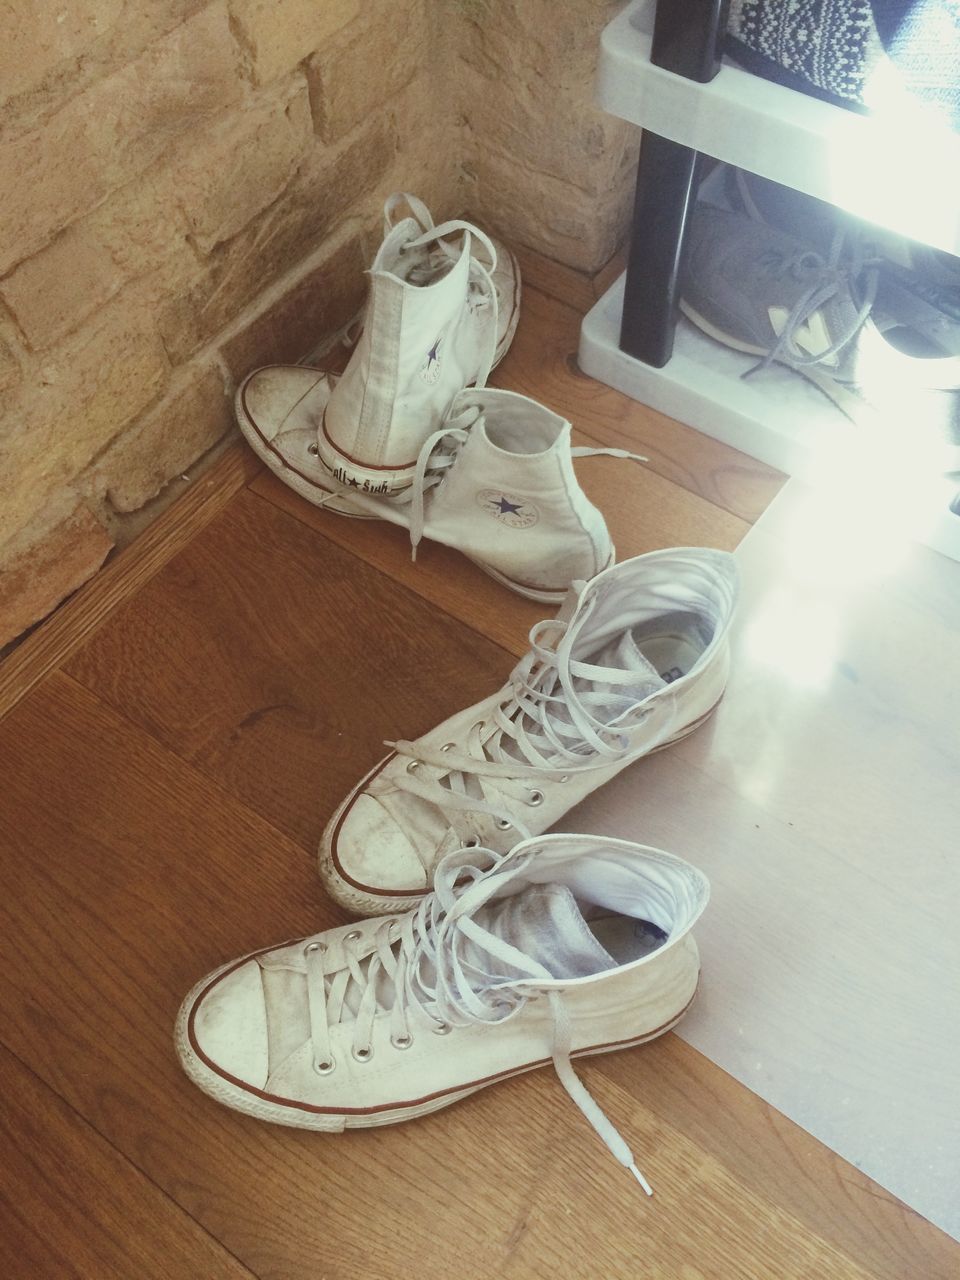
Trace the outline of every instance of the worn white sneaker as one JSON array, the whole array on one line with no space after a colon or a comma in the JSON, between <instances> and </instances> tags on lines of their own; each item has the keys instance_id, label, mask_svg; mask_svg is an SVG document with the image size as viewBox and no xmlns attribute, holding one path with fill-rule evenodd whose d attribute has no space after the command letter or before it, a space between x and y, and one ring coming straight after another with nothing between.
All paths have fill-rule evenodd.
<instances>
[{"instance_id":1,"label":"worn white sneaker","mask_svg":"<svg viewBox=\"0 0 960 1280\"><path fill-rule=\"evenodd\" d=\"M571 424L539 403L509 391L472 388L458 393L442 427L423 442L410 486L398 494L379 496L334 480L317 456L316 423L329 384L309 370L265 368L248 378L238 397L238 411L260 434L269 466L303 497L340 515L386 520L409 530L413 551L424 537L458 549L501 582L529 598L557 604L573 579L591 577L614 562L614 550L603 516L585 497L573 470L572 459L603 454L646 461L619 449L570 448ZM285 412L273 414L280 400L272 378L281 374L292 399Z\"/></svg>"},{"instance_id":2,"label":"worn white sneaker","mask_svg":"<svg viewBox=\"0 0 960 1280\"><path fill-rule=\"evenodd\" d=\"M435 889L410 913L339 927L228 963L199 982L183 1003L176 1025L176 1048L189 1078L216 1100L256 1118L301 1128L331 1132L389 1124L437 1111L491 1083L553 1062L560 1080L612 1153L649 1190L628 1147L574 1073L570 1058L635 1046L666 1032L681 1018L696 994L700 960L690 930L707 903L708 885L704 875L677 857L627 841L589 836L555 835L518 844L505 859L481 849L455 851L438 867Z\"/></svg>"},{"instance_id":3,"label":"worn white sneaker","mask_svg":"<svg viewBox=\"0 0 960 1280\"><path fill-rule=\"evenodd\" d=\"M342 803L325 830L320 849L320 874L331 896L357 914L377 914L409 908L429 889L437 862L459 846L482 846L506 852L519 837L544 832L589 794L638 759L689 734L706 720L722 696L728 672L728 632L737 594L738 575L733 557L717 550L690 548L659 551L631 559L586 583L574 585L557 619L538 623L530 633L531 647L503 688L485 700L453 716L416 741L400 741Z\"/></svg>"},{"instance_id":4,"label":"worn white sneaker","mask_svg":"<svg viewBox=\"0 0 960 1280\"><path fill-rule=\"evenodd\" d=\"M490 371L508 350L517 325L520 293L519 270L513 255L469 222L456 220L436 226L426 206L413 196L398 192L385 205L385 237L370 269L370 287L361 335L343 374L334 378L314 372L315 393L304 387L314 411L314 444L325 467L338 480L375 494L392 493L411 483L422 443L440 427L455 395L467 385L483 386ZM237 397L239 425L256 451L267 460L264 437L273 438L271 426L297 402L303 374L273 369L254 394L245 383ZM396 221L397 211L406 203L411 215Z\"/></svg>"}]
</instances>

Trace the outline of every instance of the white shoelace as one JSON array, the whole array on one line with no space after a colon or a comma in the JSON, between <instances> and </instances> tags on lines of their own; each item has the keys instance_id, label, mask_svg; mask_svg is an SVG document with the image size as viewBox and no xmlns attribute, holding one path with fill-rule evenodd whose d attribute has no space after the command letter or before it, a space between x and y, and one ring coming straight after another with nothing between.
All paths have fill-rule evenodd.
<instances>
[{"instance_id":1,"label":"white shoelace","mask_svg":"<svg viewBox=\"0 0 960 1280\"><path fill-rule=\"evenodd\" d=\"M355 1005L352 1055L360 1064L371 1060L374 1020L389 1008L391 1044L400 1051L413 1043L410 1013L415 1009L434 1022L436 1034L445 1034L455 1027L501 1022L517 1014L539 993L513 984L509 979L495 979L475 962L477 948L514 972L518 980L553 980L544 966L476 923L475 913L502 889L505 877L511 878L529 863L532 853L511 859L483 849L449 854L437 867L434 890L412 912L384 920L376 930L374 951L361 962L349 945L360 937L359 931L346 934L342 945L347 966L328 976L324 967L325 943L309 942L304 949L314 1071L325 1076L337 1068L331 1045L331 1029L342 1023ZM560 990L546 991L553 1019L552 1058L560 1083L616 1159L634 1175L648 1196L654 1193L638 1168L630 1148L574 1072L571 1061L572 1024ZM485 854L492 862L485 868L476 864Z\"/></svg>"},{"instance_id":2,"label":"white shoelace","mask_svg":"<svg viewBox=\"0 0 960 1280\"><path fill-rule=\"evenodd\" d=\"M462 446L466 443L470 430L484 414L480 406L472 405L448 417L444 425L424 442L419 455L410 489L393 500L399 503L411 503L410 525L411 559L415 561L418 546L423 536L425 520L425 498L428 490L441 484L448 470L456 461ZM649 459L621 449L609 448L575 447L570 452L572 457L609 456L643 463Z\"/></svg>"},{"instance_id":3,"label":"white shoelace","mask_svg":"<svg viewBox=\"0 0 960 1280\"><path fill-rule=\"evenodd\" d=\"M479 406L473 405L449 415L442 427L428 437L421 446L410 487L396 494L377 495L376 503L410 508L409 532L411 547L411 560L416 561L418 547L423 538L426 518L426 500L428 492L441 484L447 473L456 461L471 429L484 414ZM569 450L572 458L604 456L644 463L648 458L619 448L578 446ZM330 487L330 492L316 502L322 507L338 496L357 497L357 491L328 473L323 482Z\"/></svg>"},{"instance_id":4,"label":"white shoelace","mask_svg":"<svg viewBox=\"0 0 960 1280\"><path fill-rule=\"evenodd\" d=\"M535 784L547 771L563 784L572 774L591 770L621 759L628 746L624 735L610 724L637 703L627 690L637 685L637 671L592 665L572 657L576 635L559 619L538 622L529 633L531 650L514 669L490 720L471 726L462 752L452 742L436 748L405 740L388 743L399 756L408 757L407 770L391 780L399 787L446 810L453 809L493 814L501 830L512 827L524 836L529 834L517 806L536 807L545 797ZM594 596L581 605L581 618L587 619L597 600ZM553 648L544 638L562 632ZM575 680L588 685L578 689Z\"/></svg>"}]
</instances>

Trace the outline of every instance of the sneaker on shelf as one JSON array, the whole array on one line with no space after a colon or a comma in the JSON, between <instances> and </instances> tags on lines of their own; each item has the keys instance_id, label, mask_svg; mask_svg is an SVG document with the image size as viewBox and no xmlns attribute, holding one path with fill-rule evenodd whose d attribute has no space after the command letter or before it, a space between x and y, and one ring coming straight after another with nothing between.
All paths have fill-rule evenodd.
<instances>
[{"instance_id":1,"label":"sneaker on shelf","mask_svg":"<svg viewBox=\"0 0 960 1280\"><path fill-rule=\"evenodd\" d=\"M572 467L573 458L603 455L646 461L619 449L570 447L571 424L537 402L505 390L470 388L457 394L443 425L423 442L410 486L398 494L378 496L334 480L316 456L316 433L309 413L293 408L285 420L278 451L290 486L317 505L342 515L387 521L407 529L414 552L423 537L460 550L498 581L530 599L560 603L571 580L591 577L614 562L614 549L602 515L585 497ZM283 372L304 375L304 383L314 377L309 370ZM257 386L250 386L247 394L257 396Z\"/></svg>"},{"instance_id":2,"label":"sneaker on shelf","mask_svg":"<svg viewBox=\"0 0 960 1280\"><path fill-rule=\"evenodd\" d=\"M863 221L823 201L737 168L726 168L726 190L734 208L805 243L827 258L838 234L842 235L841 263L851 269L876 268L878 285L870 319L891 349L913 358L910 383L940 390L960 389L960 259Z\"/></svg>"},{"instance_id":3,"label":"sneaker on shelf","mask_svg":"<svg viewBox=\"0 0 960 1280\"><path fill-rule=\"evenodd\" d=\"M852 421L870 428L877 447L901 449L912 443L925 468L946 472L960 468L960 396L951 390L931 390L931 376L939 361L913 357L891 345L872 316L880 280L876 261L861 266L843 257L844 234L838 231L827 258L796 237L737 212L700 203L691 222L680 310L701 332L731 348L760 358L743 376L751 376L776 363L800 373L825 393ZM954 361L947 360L951 371L942 370L949 382L954 375Z\"/></svg>"},{"instance_id":4,"label":"sneaker on shelf","mask_svg":"<svg viewBox=\"0 0 960 1280\"><path fill-rule=\"evenodd\" d=\"M460 847L482 846L505 853L520 836L536 835L555 825L566 812L637 759L683 738L706 720L722 696L728 672L728 631L736 601L738 576L732 555L711 549L681 548L654 552L626 561L586 583L574 584L557 618L537 623L530 633L531 647L500 691L454 715L415 741L399 741L338 808L323 834L319 859L321 878L333 898L357 914L381 914L414 906L430 886L436 866L445 855Z\"/></svg>"},{"instance_id":5,"label":"sneaker on shelf","mask_svg":"<svg viewBox=\"0 0 960 1280\"><path fill-rule=\"evenodd\" d=\"M411 484L423 442L439 429L455 395L468 385L481 386L510 346L517 324L520 295L519 269L512 254L470 223L456 219L436 226L424 203L403 193L389 197L385 207L385 237L372 265L362 331L344 372L338 376L300 366L273 366L251 372L238 389L235 406L241 430L257 454L288 483L301 471L312 477L319 463L338 481L370 494L391 494ZM288 434L292 422L313 432L306 466ZM395 220L404 203L410 216Z\"/></svg>"},{"instance_id":6,"label":"sneaker on shelf","mask_svg":"<svg viewBox=\"0 0 960 1280\"><path fill-rule=\"evenodd\" d=\"M391 1124L435 1112L490 1084L553 1062L561 1083L616 1159L651 1193L628 1146L575 1074L571 1058L637 1046L662 1034L677 1023L696 996L700 959L690 930L708 902L708 882L698 870L673 855L626 841L580 835L555 835L518 844L505 858L483 849L457 850L438 867L434 889L414 911L335 928L230 962L201 980L183 1002L176 1025L175 1046L188 1077L214 1099L247 1115L287 1126L329 1132Z\"/></svg>"}]
</instances>

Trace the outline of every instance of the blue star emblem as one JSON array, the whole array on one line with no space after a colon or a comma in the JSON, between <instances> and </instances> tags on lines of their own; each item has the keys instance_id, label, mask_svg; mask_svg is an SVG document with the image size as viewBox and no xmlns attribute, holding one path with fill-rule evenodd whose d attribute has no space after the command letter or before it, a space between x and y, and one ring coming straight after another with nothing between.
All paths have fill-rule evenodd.
<instances>
[{"instance_id":1,"label":"blue star emblem","mask_svg":"<svg viewBox=\"0 0 960 1280\"><path fill-rule=\"evenodd\" d=\"M499 509L499 514L513 514L518 513L521 509L523 504L514 504L509 502L506 498L502 497L494 503Z\"/></svg>"}]
</instances>

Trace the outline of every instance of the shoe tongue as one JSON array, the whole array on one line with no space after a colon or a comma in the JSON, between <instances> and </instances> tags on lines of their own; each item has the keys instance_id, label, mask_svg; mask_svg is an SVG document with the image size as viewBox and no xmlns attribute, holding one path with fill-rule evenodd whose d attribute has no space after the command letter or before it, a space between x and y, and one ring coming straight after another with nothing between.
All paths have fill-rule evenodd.
<instances>
[{"instance_id":1,"label":"shoe tongue","mask_svg":"<svg viewBox=\"0 0 960 1280\"><path fill-rule=\"evenodd\" d=\"M665 686L666 682L641 651L630 631L625 631L615 636L600 650L588 659L591 665L634 673L637 679L626 684L614 685L602 680L593 680L581 677L575 679L574 684L579 692L601 692L613 698L609 712L605 719L612 720L637 703Z\"/></svg>"},{"instance_id":2,"label":"shoe tongue","mask_svg":"<svg viewBox=\"0 0 960 1280\"><path fill-rule=\"evenodd\" d=\"M553 978L564 979L583 977L615 968L616 963L591 932L572 893L566 886L549 884L532 886L518 894L491 902L477 912L474 918L477 925L545 968ZM480 970L496 978L530 977L506 958L496 956L471 940L462 949L463 958Z\"/></svg>"}]
</instances>

